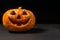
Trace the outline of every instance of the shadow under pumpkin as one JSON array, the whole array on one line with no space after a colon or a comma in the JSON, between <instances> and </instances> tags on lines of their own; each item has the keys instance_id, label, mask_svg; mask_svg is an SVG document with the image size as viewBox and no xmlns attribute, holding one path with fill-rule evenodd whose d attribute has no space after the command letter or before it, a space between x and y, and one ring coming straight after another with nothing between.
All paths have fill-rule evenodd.
<instances>
[{"instance_id":1,"label":"shadow under pumpkin","mask_svg":"<svg viewBox=\"0 0 60 40\"><path fill-rule=\"evenodd\" d=\"M25 34L30 33L41 33L46 31L46 29L37 28L33 28L33 29L26 31L14 32L16 31L8 31L9 33L20 34L24 34L27 33Z\"/></svg>"}]
</instances>

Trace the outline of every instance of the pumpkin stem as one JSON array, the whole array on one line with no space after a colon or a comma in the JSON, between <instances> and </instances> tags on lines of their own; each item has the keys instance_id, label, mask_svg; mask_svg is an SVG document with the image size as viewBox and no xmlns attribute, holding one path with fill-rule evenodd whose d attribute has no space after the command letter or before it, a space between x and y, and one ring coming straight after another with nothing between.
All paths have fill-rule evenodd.
<instances>
[{"instance_id":1,"label":"pumpkin stem","mask_svg":"<svg viewBox=\"0 0 60 40\"><path fill-rule=\"evenodd\" d=\"M18 7L18 12L19 14L22 9L22 7Z\"/></svg>"},{"instance_id":2,"label":"pumpkin stem","mask_svg":"<svg viewBox=\"0 0 60 40\"><path fill-rule=\"evenodd\" d=\"M21 9L23 7L18 7L18 9Z\"/></svg>"}]
</instances>

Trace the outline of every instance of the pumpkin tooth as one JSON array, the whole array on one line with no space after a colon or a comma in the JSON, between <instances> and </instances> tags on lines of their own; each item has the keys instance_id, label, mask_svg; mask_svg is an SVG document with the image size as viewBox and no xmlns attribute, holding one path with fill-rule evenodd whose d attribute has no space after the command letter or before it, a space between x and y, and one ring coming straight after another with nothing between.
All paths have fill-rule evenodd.
<instances>
[{"instance_id":1,"label":"pumpkin tooth","mask_svg":"<svg viewBox=\"0 0 60 40\"><path fill-rule=\"evenodd\" d=\"M24 22L22 21L23 26L24 25L28 23L29 19L25 20Z\"/></svg>"},{"instance_id":2,"label":"pumpkin tooth","mask_svg":"<svg viewBox=\"0 0 60 40\"><path fill-rule=\"evenodd\" d=\"M29 17L31 16L26 16L27 19L31 18Z\"/></svg>"},{"instance_id":3,"label":"pumpkin tooth","mask_svg":"<svg viewBox=\"0 0 60 40\"><path fill-rule=\"evenodd\" d=\"M19 26L21 26L21 23L16 24Z\"/></svg>"},{"instance_id":4,"label":"pumpkin tooth","mask_svg":"<svg viewBox=\"0 0 60 40\"><path fill-rule=\"evenodd\" d=\"M10 21L11 22L14 24L16 24L16 21L12 20L9 16L8 18Z\"/></svg>"}]
</instances>

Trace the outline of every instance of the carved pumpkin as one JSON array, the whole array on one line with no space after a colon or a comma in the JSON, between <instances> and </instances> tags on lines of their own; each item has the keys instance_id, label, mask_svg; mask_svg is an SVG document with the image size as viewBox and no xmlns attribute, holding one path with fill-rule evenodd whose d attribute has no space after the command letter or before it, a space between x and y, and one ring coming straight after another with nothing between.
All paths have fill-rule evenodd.
<instances>
[{"instance_id":1,"label":"carved pumpkin","mask_svg":"<svg viewBox=\"0 0 60 40\"><path fill-rule=\"evenodd\" d=\"M4 27L8 30L11 31L26 31L31 29L34 28L35 22L35 18L34 14L30 11L25 9L22 9L20 6L19 8L13 9L11 9L5 12L2 19Z\"/></svg>"}]
</instances>

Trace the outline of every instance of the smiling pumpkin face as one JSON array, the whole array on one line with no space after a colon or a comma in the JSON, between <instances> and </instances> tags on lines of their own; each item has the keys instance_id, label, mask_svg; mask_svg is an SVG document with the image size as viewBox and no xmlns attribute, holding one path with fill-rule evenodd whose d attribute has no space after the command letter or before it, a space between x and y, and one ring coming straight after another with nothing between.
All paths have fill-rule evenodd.
<instances>
[{"instance_id":1,"label":"smiling pumpkin face","mask_svg":"<svg viewBox=\"0 0 60 40\"><path fill-rule=\"evenodd\" d=\"M20 7L16 9L11 9L4 13L2 20L3 22L4 27L10 31L25 31L29 30L33 28L35 24L35 18L34 14L30 11L25 9L23 9Z\"/></svg>"}]
</instances>

